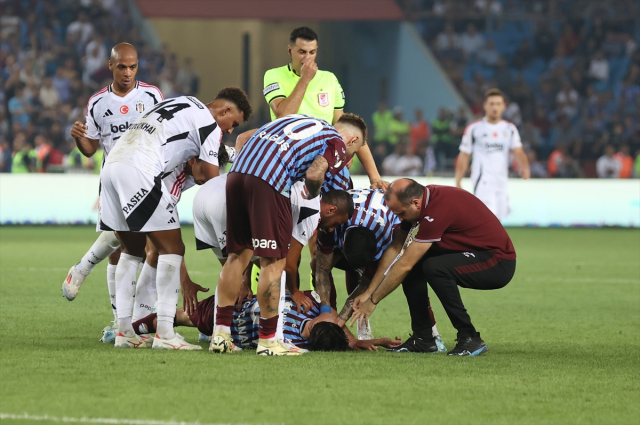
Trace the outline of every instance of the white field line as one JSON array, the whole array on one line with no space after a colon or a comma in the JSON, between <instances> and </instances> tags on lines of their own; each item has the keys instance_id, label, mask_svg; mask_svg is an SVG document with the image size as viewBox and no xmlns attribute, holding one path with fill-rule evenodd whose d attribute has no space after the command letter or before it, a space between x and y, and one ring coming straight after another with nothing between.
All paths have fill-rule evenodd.
<instances>
[{"instance_id":1,"label":"white field line","mask_svg":"<svg viewBox=\"0 0 640 425\"><path fill-rule=\"evenodd\" d=\"M522 279L517 279L527 282L555 282L578 283L599 283L622 284L627 283L636 284L640 284L640 279L614 279L604 278L600 279L596 278L568 278L552 277L548 278L544 277L527 277Z\"/></svg>"},{"instance_id":2,"label":"white field line","mask_svg":"<svg viewBox=\"0 0 640 425\"><path fill-rule=\"evenodd\" d=\"M227 423L219 423L215 424L199 422L169 421L158 420L130 419L106 418L96 418L82 417L78 418L72 417L58 417L47 415L31 415L27 413L19 414L0 413L0 420L17 420L40 421L47 421L65 423L79 423L102 424L135 425L232 425Z\"/></svg>"}]
</instances>

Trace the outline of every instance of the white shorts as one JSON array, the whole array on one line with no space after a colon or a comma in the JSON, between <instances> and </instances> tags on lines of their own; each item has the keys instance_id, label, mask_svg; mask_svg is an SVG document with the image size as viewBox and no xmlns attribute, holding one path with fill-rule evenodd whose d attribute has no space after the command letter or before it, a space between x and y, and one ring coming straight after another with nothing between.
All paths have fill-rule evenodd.
<instances>
[{"instance_id":1,"label":"white shorts","mask_svg":"<svg viewBox=\"0 0 640 425\"><path fill-rule=\"evenodd\" d=\"M494 213L498 219L502 220L508 218L510 212L508 190L508 186L503 184L496 184L481 179L480 181L475 184L474 194L479 199Z\"/></svg>"},{"instance_id":2,"label":"white shorts","mask_svg":"<svg viewBox=\"0 0 640 425\"><path fill-rule=\"evenodd\" d=\"M201 250L211 248L219 259L227 259L226 244L226 188L227 174L223 174L208 181L200 187L194 198L193 211L194 228L196 241L196 249Z\"/></svg>"},{"instance_id":3,"label":"white shorts","mask_svg":"<svg viewBox=\"0 0 640 425\"><path fill-rule=\"evenodd\" d=\"M153 177L128 164L117 162L106 164L100 175L101 184L99 212L101 230L144 232L164 231L180 228L178 213L171 196L162 181L161 176Z\"/></svg>"}]
</instances>

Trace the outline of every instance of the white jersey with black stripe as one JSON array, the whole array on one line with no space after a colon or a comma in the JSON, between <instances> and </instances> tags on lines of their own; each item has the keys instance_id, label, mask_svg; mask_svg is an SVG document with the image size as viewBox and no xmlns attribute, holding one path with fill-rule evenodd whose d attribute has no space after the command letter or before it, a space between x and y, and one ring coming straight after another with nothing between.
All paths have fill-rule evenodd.
<instances>
[{"instance_id":1,"label":"white jersey with black stripe","mask_svg":"<svg viewBox=\"0 0 640 425\"><path fill-rule=\"evenodd\" d=\"M145 113L152 109L155 105L163 101L164 97L158 88L137 80L135 87L126 96L121 97L114 94L110 85L95 93L89 100L87 105L85 121L87 128L87 135L89 139L99 140L107 157L116 141L122 136L129 126Z\"/></svg>"},{"instance_id":2,"label":"white jersey with black stripe","mask_svg":"<svg viewBox=\"0 0 640 425\"><path fill-rule=\"evenodd\" d=\"M161 102L140 116L115 143L105 164L118 162L128 164L149 175L167 175L190 159L195 157L214 165L218 166L218 152L222 136L222 132L207 107L199 100L190 96L182 96Z\"/></svg>"},{"instance_id":3,"label":"white jersey with black stripe","mask_svg":"<svg viewBox=\"0 0 640 425\"><path fill-rule=\"evenodd\" d=\"M481 180L495 186L506 185L508 181L509 157L510 151L522 146L521 140L517 127L508 121L502 120L495 124L490 123L484 118L468 125L465 130L459 150L465 153L472 155L471 174L472 183L476 186Z\"/></svg>"}]
</instances>

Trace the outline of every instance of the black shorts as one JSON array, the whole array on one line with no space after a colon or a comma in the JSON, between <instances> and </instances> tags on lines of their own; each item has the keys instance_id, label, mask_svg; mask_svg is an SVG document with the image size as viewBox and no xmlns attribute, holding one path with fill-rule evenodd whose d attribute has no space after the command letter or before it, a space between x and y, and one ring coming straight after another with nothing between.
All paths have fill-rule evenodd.
<instances>
[{"instance_id":1,"label":"black shorts","mask_svg":"<svg viewBox=\"0 0 640 425\"><path fill-rule=\"evenodd\" d=\"M255 176L239 173L229 173L227 180L226 188L227 206L227 253L237 253L244 249L252 249L255 255L260 257L283 258L287 256L292 235L293 224L290 198L279 193L265 181Z\"/></svg>"}]
</instances>

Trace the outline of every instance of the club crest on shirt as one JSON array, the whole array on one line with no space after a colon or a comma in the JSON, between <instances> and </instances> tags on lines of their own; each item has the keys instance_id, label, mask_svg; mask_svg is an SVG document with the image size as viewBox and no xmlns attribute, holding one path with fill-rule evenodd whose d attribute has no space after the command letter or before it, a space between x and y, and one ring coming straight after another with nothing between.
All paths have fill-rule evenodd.
<instances>
[{"instance_id":1,"label":"club crest on shirt","mask_svg":"<svg viewBox=\"0 0 640 425\"><path fill-rule=\"evenodd\" d=\"M144 112L145 106L143 102L142 101L138 101L135 106L136 111L139 113L140 113Z\"/></svg>"},{"instance_id":2,"label":"club crest on shirt","mask_svg":"<svg viewBox=\"0 0 640 425\"><path fill-rule=\"evenodd\" d=\"M329 105L328 93L319 93L318 96L319 105L323 107L325 107Z\"/></svg>"}]
</instances>

